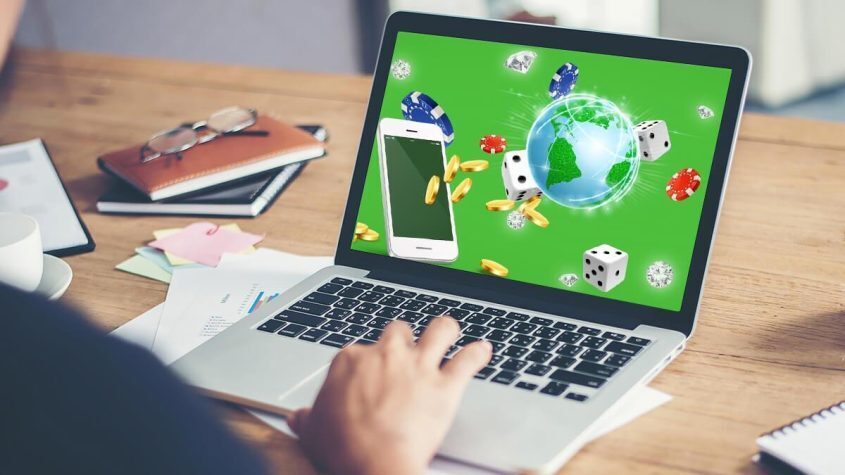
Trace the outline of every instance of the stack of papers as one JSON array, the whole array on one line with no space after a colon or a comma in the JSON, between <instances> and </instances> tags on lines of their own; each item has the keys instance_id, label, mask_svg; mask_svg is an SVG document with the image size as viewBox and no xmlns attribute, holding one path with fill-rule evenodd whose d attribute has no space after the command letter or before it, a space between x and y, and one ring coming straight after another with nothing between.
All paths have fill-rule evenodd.
<instances>
[{"instance_id":1,"label":"stack of papers","mask_svg":"<svg viewBox=\"0 0 845 475\"><path fill-rule=\"evenodd\" d=\"M186 268L180 267L174 270L171 283L152 350L165 362L169 364L240 319L276 298L291 287L316 271L334 264L331 257L307 257L266 249L260 249L247 255L227 254L223 255L217 267Z\"/></svg>"},{"instance_id":2,"label":"stack of papers","mask_svg":"<svg viewBox=\"0 0 845 475\"><path fill-rule=\"evenodd\" d=\"M170 283L174 269L213 267L217 266L225 253L249 254L255 251L254 245L263 240L263 236L242 232L237 224L233 223L219 226L208 222L198 222L183 228L171 228L154 231L153 235L155 239L146 246L135 248L135 255L117 265L116 269L166 283Z\"/></svg>"},{"instance_id":3,"label":"stack of papers","mask_svg":"<svg viewBox=\"0 0 845 475\"><path fill-rule=\"evenodd\" d=\"M308 257L262 248L246 255L224 254L217 268L201 266L181 266L173 269L173 279L165 302L156 306L115 330L112 334L151 350L164 364L170 364L238 319L256 310L311 274L333 264L333 258L326 256Z\"/></svg>"},{"instance_id":4,"label":"stack of papers","mask_svg":"<svg viewBox=\"0 0 845 475\"><path fill-rule=\"evenodd\" d=\"M173 265L163 253L158 257L147 257L150 252L140 247L138 253L134 258L139 257L163 270L164 262L171 263L167 275L171 282L166 301L115 330L112 335L149 349L165 364L171 363L241 318L285 292L294 285L316 271L333 264L332 257L308 257L262 248L246 254L222 253L216 267L194 264ZM597 438L631 421L670 400L671 396L646 386L633 393L611 414L604 418L591 436ZM438 457L433 461L429 470L429 474L484 474L488 471ZM248 409L255 416L275 429L295 437L283 417L259 411Z\"/></svg>"}]
</instances>

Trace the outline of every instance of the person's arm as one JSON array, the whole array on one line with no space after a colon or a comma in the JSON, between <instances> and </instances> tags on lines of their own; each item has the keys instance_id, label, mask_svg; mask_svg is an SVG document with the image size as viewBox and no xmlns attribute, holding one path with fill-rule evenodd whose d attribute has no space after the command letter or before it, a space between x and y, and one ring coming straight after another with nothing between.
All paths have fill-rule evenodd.
<instances>
[{"instance_id":1,"label":"person's arm","mask_svg":"<svg viewBox=\"0 0 845 475\"><path fill-rule=\"evenodd\" d=\"M171 474L264 474L266 470L258 456L232 435L214 415L210 404L185 386L146 350L102 334L70 308L0 285L0 423L4 435L0 450L0 473Z\"/></svg>"},{"instance_id":2,"label":"person's arm","mask_svg":"<svg viewBox=\"0 0 845 475\"><path fill-rule=\"evenodd\" d=\"M0 0L0 70L3 64L16 30L17 24L23 9L24 4L24 0Z\"/></svg>"},{"instance_id":3,"label":"person's arm","mask_svg":"<svg viewBox=\"0 0 845 475\"><path fill-rule=\"evenodd\" d=\"M188 389L144 349L101 334L73 310L0 285L0 381L4 381L0 401L0 423L10 443L0 444L0 473L101 473L258 474L265 470L259 458L229 433L212 415L208 403ZM434 455L451 424L464 389L475 373L489 361L492 351L488 342L477 342L465 347L441 369L440 360L458 335L458 325L451 318L437 318L415 346L409 327L400 321L389 325L378 344L367 347L356 345L339 352L313 408L296 412L290 420L291 427L300 435L302 446L316 464L332 473L389 474L420 474Z\"/></svg>"},{"instance_id":4,"label":"person's arm","mask_svg":"<svg viewBox=\"0 0 845 475\"><path fill-rule=\"evenodd\" d=\"M429 326L415 346L409 326L402 322L394 322L389 325L378 343L370 346L353 345L341 351L333 362L325 382L312 408L296 411L289 419L290 426L299 435L302 447L316 465L332 474L400 475L422 473L433 457L450 427L467 384L492 357L492 347L487 341L479 341L466 346L440 369L441 360L460 333L458 324L452 318L437 318Z\"/></svg>"}]
</instances>

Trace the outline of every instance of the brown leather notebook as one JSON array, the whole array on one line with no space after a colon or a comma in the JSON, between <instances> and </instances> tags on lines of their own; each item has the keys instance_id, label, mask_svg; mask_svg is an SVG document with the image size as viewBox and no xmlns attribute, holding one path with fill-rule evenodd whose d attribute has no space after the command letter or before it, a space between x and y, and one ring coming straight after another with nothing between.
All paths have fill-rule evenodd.
<instances>
[{"instance_id":1,"label":"brown leather notebook","mask_svg":"<svg viewBox=\"0 0 845 475\"><path fill-rule=\"evenodd\" d=\"M259 115L256 124L249 129L268 131L268 136L253 136L227 135L203 144L195 146L182 153L181 159L174 155L166 156L141 164L140 159L140 145L108 153L98 158L100 168L124 181L148 196L153 201L179 196L206 189L293 163L320 157L325 153L323 144L305 131L266 115Z\"/></svg>"}]
</instances>

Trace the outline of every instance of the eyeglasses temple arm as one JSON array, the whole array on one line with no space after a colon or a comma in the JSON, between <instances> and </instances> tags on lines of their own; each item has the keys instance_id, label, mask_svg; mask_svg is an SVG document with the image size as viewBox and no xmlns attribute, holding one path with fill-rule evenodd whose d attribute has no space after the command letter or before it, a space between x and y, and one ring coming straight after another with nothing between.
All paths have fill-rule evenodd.
<instances>
[{"instance_id":1,"label":"eyeglasses temple arm","mask_svg":"<svg viewBox=\"0 0 845 475\"><path fill-rule=\"evenodd\" d=\"M269 135L269 131L263 130L240 130L242 131L232 132L227 133L224 135L233 135L254 136L260 136L264 137Z\"/></svg>"}]
</instances>

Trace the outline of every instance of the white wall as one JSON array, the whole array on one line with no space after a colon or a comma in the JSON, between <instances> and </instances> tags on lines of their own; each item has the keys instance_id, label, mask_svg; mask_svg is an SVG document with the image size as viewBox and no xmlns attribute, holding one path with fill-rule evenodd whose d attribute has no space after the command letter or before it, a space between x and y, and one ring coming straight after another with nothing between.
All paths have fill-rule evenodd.
<instances>
[{"instance_id":1,"label":"white wall","mask_svg":"<svg viewBox=\"0 0 845 475\"><path fill-rule=\"evenodd\" d=\"M752 53L754 63L749 97L769 107L776 107L798 100L819 90L840 86L845 80L845 59L841 45L845 44L845 30L841 27L845 16L845 3L840 0L724 0L662 0L660 12L660 32L665 36L712 42L741 45Z\"/></svg>"},{"instance_id":2,"label":"white wall","mask_svg":"<svg viewBox=\"0 0 845 475\"><path fill-rule=\"evenodd\" d=\"M96 52L275 67L290 69L336 72L360 72L359 31L355 0L37 0L28 0L15 40L20 45Z\"/></svg>"}]
</instances>

